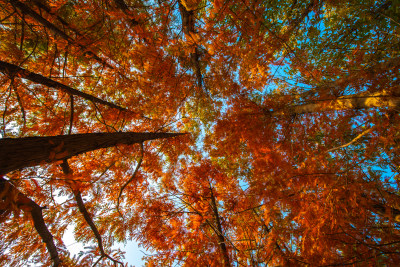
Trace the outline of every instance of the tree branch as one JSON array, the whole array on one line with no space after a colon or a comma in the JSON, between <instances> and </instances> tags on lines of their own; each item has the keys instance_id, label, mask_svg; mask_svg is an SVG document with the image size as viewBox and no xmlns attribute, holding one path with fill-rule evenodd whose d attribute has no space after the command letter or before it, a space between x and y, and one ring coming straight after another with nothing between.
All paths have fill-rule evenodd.
<instances>
[{"instance_id":1,"label":"tree branch","mask_svg":"<svg viewBox=\"0 0 400 267\"><path fill-rule=\"evenodd\" d=\"M95 266L102 258L106 257L111 260L116 264L117 263L121 264L123 267L123 263L119 261L114 259L107 254L104 249L101 236L89 213L86 208L82 198L81 193L78 189L77 191L73 191L76 202L78 206L78 208L82 215L94 234L96 239L97 239L98 246L100 250L101 256L96 263L92 266Z\"/></svg>"},{"instance_id":2,"label":"tree branch","mask_svg":"<svg viewBox=\"0 0 400 267\"><path fill-rule=\"evenodd\" d=\"M96 266L99 261L103 258L106 257L113 261L115 265L117 263L118 263L122 265L124 264L116 260L111 257L106 253L105 252L102 241L102 238L97 228L88 211L87 210L82 198L81 193L79 189L75 190L73 188L73 194L79 210L82 215L94 234L97 241L98 245L101 255L99 259L95 262L93 266ZM72 171L69 165L67 160L64 160L62 164L60 165L62 168L64 174L67 175L71 175Z\"/></svg>"},{"instance_id":3,"label":"tree branch","mask_svg":"<svg viewBox=\"0 0 400 267\"><path fill-rule=\"evenodd\" d=\"M29 16L33 18L56 34L64 39L69 43L73 44L77 46L87 54L103 65L107 66L108 68L113 69L113 66L107 63L106 60L102 59L91 51L85 46L77 42L67 34L56 26L44 18L33 10L28 6L21 2L17 0L8 0L12 5L17 8L24 14ZM35 1L36 4L47 11L50 10L46 6L42 4L38 4L38 1ZM64 25L68 24L60 18L59 21Z\"/></svg>"},{"instance_id":4,"label":"tree branch","mask_svg":"<svg viewBox=\"0 0 400 267\"><path fill-rule=\"evenodd\" d=\"M352 140L349 142L345 144L338 147L333 148L326 151L327 152L331 152L336 150L342 148L349 146L354 143L362 137L367 134L371 132L375 127L371 127L373 128L370 128L366 130L360 134Z\"/></svg>"},{"instance_id":5,"label":"tree branch","mask_svg":"<svg viewBox=\"0 0 400 267\"><path fill-rule=\"evenodd\" d=\"M12 210L12 203L9 202L14 202L18 208L30 213L36 230L45 244L53 262L54 267L61 265L61 261L58 254L57 248L53 240L53 237L47 227L43 217L42 208L38 204L21 192L12 184L7 180L1 177L0 178L0 193L3 197L2 196L1 202L5 202L7 208Z\"/></svg>"},{"instance_id":6,"label":"tree branch","mask_svg":"<svg viewBox=\"0 0 400 267\"><path fill-rule=\"evenodd\" d=\"M69 94L78 96L90 101L104 105L123 111L127 111L126 109L117 105L98 98L96 97L80 91L68 86L56 81L35 73L31 72L16 65L5 62L0 60L0 71L7 74L11 77L17 76L18 77L29 80L33 82L59 90L60 90Z\"/></svg>"}]
</instances>

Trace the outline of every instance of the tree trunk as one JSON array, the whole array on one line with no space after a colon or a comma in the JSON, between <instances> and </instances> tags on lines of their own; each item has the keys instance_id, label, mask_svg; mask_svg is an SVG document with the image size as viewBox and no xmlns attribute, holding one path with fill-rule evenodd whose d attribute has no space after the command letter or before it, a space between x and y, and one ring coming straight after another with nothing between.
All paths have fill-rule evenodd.
<instances>
[{"instance_id":1,"label":"tree trunk","mask_svg":"<svg viewBox=\"0 0 400 267\"><path fill-rule=\"evenodd\" d=\"M334 111L354 109L379 108L385 107L390 108L396 108L400 107L400 97L395 95L394 96L383 92L373 93L375 94L363 95L352 95L340 97L336 99L320 101L316 103L312 103L308 104L293 106L280 111L265 111L265 113L271 116L292 115L299 115L303 114L321 112L330 111Z\"/></svg>"},{"instance_id":2,"label":"tree trunk","mask_svg":"<svg viewBox=\"0 0 400 267\"><path fill-rule=\"evenodd\" d=\"M180 13L181 14L182 26L182 31L184 32L186 40L192 38L191 34L195 34L195 14L193 10L187 10L187 9L182 3L182 1L178 1ZM200 62L200 52L198 44L196 44L196 46L194 50L194 53L190 53L191 62L194 73L196 75L197 83L199 88L202 88L203 84L202 71L201 73Z\"/></svg>"},{"instance_id":3,"label":"tree trunk","mask_svg":"<svg viewBox=\"0 0 400 267\"><path fill-rule=\"evenodd\" d=\"M0 175L26 167L67 159L79 154L102 148L112 147L119 144L129 144L140 143L149 140L172 137L182 135L182 133L143 133L128 132L124 133L95 133L41 137L11 138L6 138L0 139Z\"/></svg>"},{"instance_id":4,"label":"tree trunk","mask_svg":"<svg viewBox=\"0 0 400 267\"><path fill-rule=\"evenodd\" d=\"M75 95L83 98L87 100L114 108L122 111L126 111L126 109L114 104L85 93L60 83L56 81L35 73L31 72L16 65L5 62L0 60L0 72L6 73L10 76L15 76L29 80L33 82L63 91L71 95Z\"/></svg>"},{"instance_id":5,"label":"tree trunk","mask_svg":"<svg viewBox=\"0 0 400 267\"><path fill-rule=\"evenodd\" d=\"M214 215L214 219L216 224L217 230L217 234L216 232L218 239L219 247L223 256L223 263L222 265L226 267L230 267L230 262L227 248L225 242L225 238L223 234L222 226L220 220L217 206L215 198L211 187L210 186L211 196L211 205Z\"/></svg>"},{"instance_id":6,"label":"tree trunk","mask_svg":"<svg viewBox=\"0 0 400 267\"><path fill-rule=\"evenodd\" d=\"M36 230L45 244L53 262L53 266L55 267L60 265L61 261L58 254L57 248L54 242L53 237L44 221L42 210L43 208L24 194L18 190L15 186L5 179L0 176L0 195L4 196L0 200L6 204L5 208L9 209L16 204L18 208L30 213ZM11 201L14 202L13 205L9 202ZM8 197L10 199L4 199ZM6 190L8 192L3 192Z\"/></svg>"}]
</instances>

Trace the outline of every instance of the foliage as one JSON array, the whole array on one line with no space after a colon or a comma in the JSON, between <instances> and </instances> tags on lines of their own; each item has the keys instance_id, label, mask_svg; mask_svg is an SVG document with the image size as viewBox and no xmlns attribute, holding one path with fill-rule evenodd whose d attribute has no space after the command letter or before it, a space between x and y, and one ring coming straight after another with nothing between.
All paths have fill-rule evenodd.
<instances>
[{"instance_id":1,"label":"foliage","mask_svg":"<svg viewBox=\"0 0 400 267\"><path fill-rule=\"evenodd\" d=\"M0 228L4 238L0 242L1 265L23 266L31 262L57 266L49 239L44 239L34 212L40 210L59 256L61 266L113 265L123 262L123 252L111 250L115 243L136 240L151 253L145 257L146 266L267 266L400 265L399 125L400 15L396 1L301 1L145 0L83 1L61 0L0 0L0 97L2 138L14 138L106 132L187 132L191 134L167 139L159 139L139 145L122 145L94 150L51 164L43 164L7 173L0 182ZM71 224L77 241L91 245L77 257L70 256L61 238Z\"/></svg>"}]
</instances>

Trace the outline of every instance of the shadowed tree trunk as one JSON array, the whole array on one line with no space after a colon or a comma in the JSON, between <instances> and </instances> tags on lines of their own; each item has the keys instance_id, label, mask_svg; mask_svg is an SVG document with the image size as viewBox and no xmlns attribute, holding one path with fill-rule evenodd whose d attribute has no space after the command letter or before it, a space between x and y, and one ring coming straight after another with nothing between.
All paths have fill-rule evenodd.
<instances>
[{"instance_id":1,"label":"shadowed tree trunk","mask_svg":"<svg viewBox=\"0 0 400 267\"><path fill-rule=\"evenodd\" d=\"M185 38L188 39L192 38L191 34L195 34L195 14L193 10L189 10L183 5L181 1L178 1L179 5L179 8L182 20L182 29L185 35ZM200 46L196 45L194 52L190 53L190 57L193 70L196 76L197 82L199 88L202 88L203 84L202 71L201 73L200 62L200 56L199 47Z\"/></svg>"},{"instance_id":2,"label":"shadowed tree trunk","mask_svg":"<svg viewBox=\"0 0 400 267\"><path fill-rule=\"evenodd\" d=\"M11 171L26 167L39 165L45 163L49 163L60 160L64 160L76 155L90 151L122 144L130 145L136 143L141 143L148 140L167 138L182 135L182 133L140 133L130 132L122 133L96 133L80 134L43 137L9 138L0 139L0 175L5 174Z\"/></svg>"},{"instance_id":3,"label":"shadowed tree trunk","mask_svg":"<svg viewBox=\"0 0 400 267\"><path fill-rule=\"evenodd\" d=\"M0 200L2 205L1 206L7 210L0 210L0 214L9 212L15 204L18 208L30 213L35 228L42 240L46 245L48 251L53 262L53 266L55 267L60 265L61 261L58 254L56 246L54 242L53 237L45 223L43 216L42 209L38 204L21 192L12 184L7 180L1 177L0 178L0 195L4 196Z\"/></svg>"},{"instance_id":4,"label":"shadowed tree trunk","mask_svg":"<svg viewBox=\"0 0 400 267\"><path fill-rule=\"evenodd\" d=\"M231 267L228 252L225 241L225 237L224 237L220 218L219 216L217 204L211 187L210 186L211 198L211 205L213 212L215 222L217 230L216 234L217 234L218 239L219 247L223 256L223 261L222 265L225 267Z\"/></svg>"}]
</instances>

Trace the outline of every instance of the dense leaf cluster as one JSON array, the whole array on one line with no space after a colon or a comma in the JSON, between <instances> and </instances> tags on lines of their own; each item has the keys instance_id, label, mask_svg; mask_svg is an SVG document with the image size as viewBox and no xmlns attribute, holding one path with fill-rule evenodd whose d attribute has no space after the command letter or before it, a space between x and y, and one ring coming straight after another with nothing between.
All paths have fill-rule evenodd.
<instances>
[{"instance_id":1,"label":"dense leaf cluster","mask_svg":"<svg viewBox=\"0 0 400 267\"><path fill-rule=\"evenodd\" d=\"M387 0L312 1L144 0L83 1L67 0L9 0L0 2L0 156L0 232L0 265L25 266L31 263L58 266L124 265L124 252L112 248L117 242L136 241L150 253L144 257L146 266L286 266L400 265L400 233L399 155L400 125L400 12L398 2ZM89 245L80 255L71 255L62 239L68 228L73 228L76 241ZM35 145L28 140L49 136L60 136L43 140L43 145ZM107 133L107 139L95 139L84 133ZM134 139L132 132L151 134L151 138ZM167 132L189 133L172 138Z\"/></svg>"}]
</instances>

